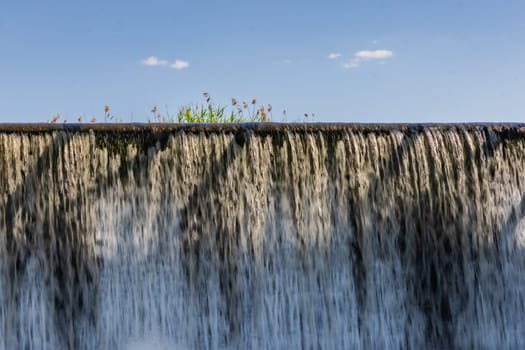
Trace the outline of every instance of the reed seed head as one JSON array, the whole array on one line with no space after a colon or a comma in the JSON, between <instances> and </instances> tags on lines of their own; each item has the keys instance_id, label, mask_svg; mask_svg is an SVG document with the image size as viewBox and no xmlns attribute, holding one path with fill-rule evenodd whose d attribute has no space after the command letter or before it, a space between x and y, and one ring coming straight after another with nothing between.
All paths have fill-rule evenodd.
<instances>
[{"instance_id":1,"label":"reed seed head","mask_svg":"<svg viewBox=\"0 0 525 350\"><path fill-rule=\"evenodd\" d=\"M261 121L265 122L267 120L266 116L267 116L265 111L264 106L262 106L260 107Z\"/></svg>"}]
</instances>

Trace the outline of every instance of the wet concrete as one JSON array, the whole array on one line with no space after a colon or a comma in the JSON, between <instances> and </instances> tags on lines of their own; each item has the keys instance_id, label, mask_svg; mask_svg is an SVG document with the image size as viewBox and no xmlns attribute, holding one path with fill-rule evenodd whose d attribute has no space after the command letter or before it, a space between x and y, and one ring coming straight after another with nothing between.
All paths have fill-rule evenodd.
<instances>
[{"instance_id":1,"label":"wet concrete","mask_svg":"<svg viewBox=\"0 0 525 350\"><path fill-rule=\"evenodd\" d=\"M206 133L237 132L241 130L252 131L263 134L268 133L288 131L299 132L326 132L350 129L367 132L376 132L396 130L417 132L427 128L436 128L444 130L455 129L466 129L489 128L495 131L511 131L525 134L525 123L423 123L419 124L401 123L287 123L270 123L224 123L210 124L206 123L190 124L168 123L103 123L83 124L69 123L65 124L57 123L0 123L0 132L9 133L37 133L53 131L87 132L91 131L98 132L115 132L124 133L149 132L158 133L183 131L187 133Z\"/></svg>"}]
</instances>

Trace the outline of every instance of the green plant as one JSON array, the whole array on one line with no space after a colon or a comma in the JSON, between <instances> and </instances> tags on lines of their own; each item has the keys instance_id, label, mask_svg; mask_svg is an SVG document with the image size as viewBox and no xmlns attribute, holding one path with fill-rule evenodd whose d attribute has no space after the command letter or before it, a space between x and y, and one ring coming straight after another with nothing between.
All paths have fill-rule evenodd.
<instances>
[{"instance_id":1,"label":"green plant","mask_svg":"<svg viewBox=\"0 0 525 350\"><path fill-rule=\"evenodd\" d=\"M161 113L157 106L153 106L150 111L152 117L146 118L149 123L231 123L256 122L268 122L273 119L273 108L271 104L257 106L257 99L253 98L249 103L245 101L240 102L235 98L231 98L231 105L227 106L215 105L208 92L202 94L207 102L199 104L191 104L185 105L179 109L176 116L170 115L167 104L165 107L165 113ZM112 114L110 105L104 105L104 122L123 122L122 118L117 118ZM63 122L67 124L67 119L63 118L60 114L56 114L47 122L52 123L56 123L62 118ZM304 113L304 118L295 120L294 122L307 122L310 118L314 118L315 114ZM82 123L87 119L83 114L77 117L77 123ZM287 116L286 110L282 110L281 122L286 122ZM88 120L92 123L97 123L97 117L92 117Z\"/></svg>"},{"instance_id":2,"label":"green plant","mask_svg":"<svg viewBox=\"0 0 525 350\"><path fill-rule=\"evenodd\" d=\"M206 100L205 104L186 105L180 108L177 115L177 121L180 123L239 123L251 121L252 122L264 122L269 121L268 113L272 112L272 106L270 105L266 108L261 105L258 109L256 106L257 100L252 98L251 109L247 102L242 102L242 106L238 104L237 100L233 97L230 108L214 104L209 94L206 92L202 94Z\"/></svg>"}]
</instances>

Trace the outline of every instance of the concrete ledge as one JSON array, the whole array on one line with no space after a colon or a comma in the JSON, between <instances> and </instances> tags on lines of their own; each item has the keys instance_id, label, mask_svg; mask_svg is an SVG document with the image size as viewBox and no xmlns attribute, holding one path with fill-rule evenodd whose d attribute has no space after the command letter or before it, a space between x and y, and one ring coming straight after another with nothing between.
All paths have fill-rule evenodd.
<instances>
[{"instance_id":1,"label":"concrete ledge","mask_svg":"<svg viewBox=\"0 0 525 350\"><path fill-rule=\"evenodd\" d=\"M57 123L0 123L0 133L38 133L55 131L82 132L138 133L144 132L149 133L171 133L180 131L188 133L232 133L249 130L263 134L288 131L301 133L322 132L334 132L348 130L379 133L397 130L405 132L419 132L425 129L438 129L442 130L459 129L471 130L476 129L490 129L496 131L511 131L525 134L525 123L455 123L401 124L342 123L245 123L229 124L225 123L215 124L208 124L202 123L196 124L160 123L89 123L79 124L69 123L65 124Z\"/></svg>"}]
</instances>

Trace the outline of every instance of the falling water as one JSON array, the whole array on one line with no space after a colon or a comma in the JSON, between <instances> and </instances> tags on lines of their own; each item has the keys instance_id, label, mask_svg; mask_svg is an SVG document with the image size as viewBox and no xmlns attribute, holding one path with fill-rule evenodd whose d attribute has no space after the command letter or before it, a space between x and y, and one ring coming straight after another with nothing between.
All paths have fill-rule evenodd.
<instances>
[{"instance_id":1,"label":"falling water","mask_svg":"<svg viewBox=\"0 0 525 350\"><path fill-rule=\"evenodd\" d=\"M306 127L289 125L182 127L64 128L0 129L0 349L420 349L525 349L525 132L519 125L387 126L315 125Z\"/></svg>"}]
</instances>

